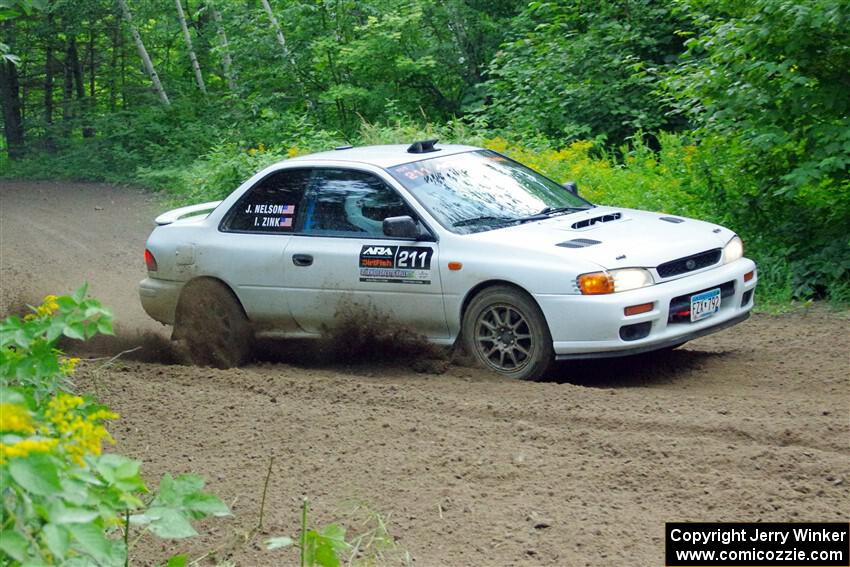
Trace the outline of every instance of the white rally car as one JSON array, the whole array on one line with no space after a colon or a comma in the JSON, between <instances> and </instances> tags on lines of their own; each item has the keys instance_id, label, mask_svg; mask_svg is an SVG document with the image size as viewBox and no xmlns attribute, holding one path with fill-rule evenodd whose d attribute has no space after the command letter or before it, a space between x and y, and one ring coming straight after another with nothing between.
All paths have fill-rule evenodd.
<instances>
[{"instance_id":1,"label":"white rally car","mask_svg":"<svg viewBox=\"0 0 850 567\"><path fill-rule=\"evenodd\" d=\"M517 379L542 376L554 360L618 356L668 348L739 323L749 316L757 280L755 263L744 257L742 241L729 229L698 220L617 207L593 205L577 195L574 184L561 185L494 151L462 145L437 145L431 140L404 146L345 147L283 161L258 172L224 200L173 210L158 217L145 252L148 275L140 284L141 302L151 318L174 326L174 338L186 340L199 362L228 368L249 358L253 337L317 338L333 323L343 301L374 308L439 345L461 344L482 366Z\"/></svg>"}]
</instances>

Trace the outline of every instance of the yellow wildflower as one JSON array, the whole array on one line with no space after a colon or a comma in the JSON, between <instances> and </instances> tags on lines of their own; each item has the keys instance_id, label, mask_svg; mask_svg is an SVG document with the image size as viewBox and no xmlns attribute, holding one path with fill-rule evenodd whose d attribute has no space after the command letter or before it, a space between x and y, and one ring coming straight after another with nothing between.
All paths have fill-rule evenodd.
<instances>
[{"instance_id":1,"label":"yellow wildflower","mask_svg":"<svg viewBox=\"0 0 850 567\"><path fill-rule=\"evenodd\" d=\"M13 432L27 434L33 434L35 431L29 411L25 408L16 404L8 403L0 403L0 431L5 432Z\"/></svg>"},{"instance_id":2,"label":"yellow wildflower","mask_svg":"<svg viewBox=\"0 0 850 567\"><path fill-rule=\"evenodd\" d=\"M257 149L253 148L251 148L247 150L248 155L253 156L257 154Z\"/></svg>"},{"instance_id":3,"label":"yellow wildflower","mask_svg":"<svg viewBox=\"0 0 850 567\"><path fill-rule=\"evenodd\" d=\"M58 439L26 439L10 445L4 443L0 443L0 464L4 464L9 458L16 458L25 457L32 453L46 453L52 451L58 444Z\"/></svg>"},{"instance_id":4,"label":"yellow wildflower","mask_svg":"<svg viewBox=\"0 0 850 567\"><path fill-rule=\"evenodd\" d=\"M45 417L53 424L60 439L63 448L71 457L74 461L83 466L85 454L101 455L103 441L114 444L114 440L102 423L103 421L117 419L119 415L106 409L97 410L87 415L81 415L77 410L85 404L85 400L78 396L60 393L49 402Z\"/></svg>"},{"instance_id":5,"label":"yellow wildflower","mask_svg":"<svg viewBox=\"0 0 850 567\"><path fill-rule=\"evenodd\" d=\"M266 146L262 143L261 142L258 146L257 151L260 153L262 153L266 151Z\"/></svg>"},{"instance_id":6,"label":"yellow wildflower","mask_svg":"<svg viewBox=\"0 0 850 567\"><path fill-rule=\"evenodd\" d=\"M37 316L47 316L52 315L55 311L59 309L59 305L56 301L58 296L52 295L45 296L42 304L36 308Z\"/></svg>"},{"instance_id":7,"label":"yellow wildflower","mask_svg":"<svg viewBox=\"0 0 850 567\"><path fill-rule=\"evenodd\" d=\"M74 373L76 365L80 362L80 358L73 357L71 358L62 358L60 361L60 369L64 376L72 376Z\"/></svg>"},{"instance_id":8,"label":"yellow wildflower","mask_svg":"<svg viewBox=\"0 0 850 567\"><path fill-rule=\"evenodd\" d=\"M300 149L296 146L294 146L287 149L287 156L290 158L295 157L301 153Z\"/></svg>"}]
</instances>

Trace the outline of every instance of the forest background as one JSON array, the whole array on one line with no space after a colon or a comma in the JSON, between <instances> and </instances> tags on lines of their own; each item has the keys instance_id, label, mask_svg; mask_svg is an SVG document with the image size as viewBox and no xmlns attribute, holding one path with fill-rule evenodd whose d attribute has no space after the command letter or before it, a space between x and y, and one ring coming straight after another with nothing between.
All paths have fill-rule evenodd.
<instances>
[{"instance_id":1,"label":"forest background","mask_svg":"<svg viewBox=\"0 0 850 567\"><path fill-rule=\"evenodd\" d=\"M559 1L475 0L0 0L0 97L4 134L0 147L0 177L90 180L130 183L168 192L176 202L221 199L264 164L341 144L404 143L427 138L483 145L516 157L559 181L577 180L582 194L593 201L698 217L728 225L744 237L748 254L759 263L762 299L779 306L795 300L827 299L846 306L850 297L850 3L842 0L563 0Z\"/></svg>"}]
</instances>

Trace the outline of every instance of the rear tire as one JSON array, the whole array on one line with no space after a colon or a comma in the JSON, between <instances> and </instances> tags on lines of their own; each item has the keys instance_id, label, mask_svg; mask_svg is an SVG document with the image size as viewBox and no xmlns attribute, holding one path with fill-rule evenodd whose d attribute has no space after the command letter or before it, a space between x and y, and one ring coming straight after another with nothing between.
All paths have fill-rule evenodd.
<instances>
[{"instance_id":1,"label":"rear tire","mask_svg":"<svg viewBox=\"0 0 850 567\"><path fill-rule=\"evenodd\" d=\"M495 286L484 290L472 299L464 314L462 326L462 337L464 348L479 365L504 376L524 380L534 380L543 376L552 366L554 359L553 345L547 322L534 300L524 292L508 286Z\"/></svg>"},{"instance_id":2,"label":"rear tire","mask_svg":"<svg viewBox=\"0 0 850 567\"><path fill-rule=\"evenodd\" d=\"M230 289L219 281L203 278L188 283L183 289L176 309L174 338L185 340L190 358L194 364L225 369L244 364L249 358L252 350L253 336L250 324L238 300Z\"/></svg>"}]
</instances>

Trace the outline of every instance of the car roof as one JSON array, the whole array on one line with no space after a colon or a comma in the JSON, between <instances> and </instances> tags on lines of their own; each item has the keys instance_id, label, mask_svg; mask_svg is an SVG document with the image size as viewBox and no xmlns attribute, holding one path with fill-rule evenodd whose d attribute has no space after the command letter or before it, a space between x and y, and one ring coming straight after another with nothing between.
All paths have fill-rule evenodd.
<instances>
[{"instance_id":1,"label":"car roof","mask_svg":"<svg viewBox=\"0 0 850 567\"><path fill-rule=\"evenodd\" d=\"M295 157L286 162L309 161L346 161L374 165L385 169L406 163L482 149L474 146L450 144L437 144L434 151L418 153L408 153L409 145L397 144L399 145L379 145L356 147L344 147L333 150Z\"/></svg>"}]
</instances>

